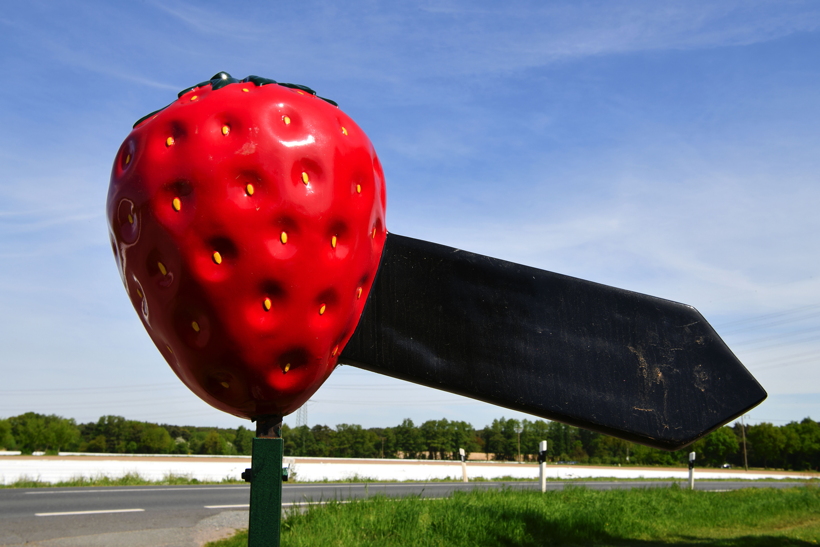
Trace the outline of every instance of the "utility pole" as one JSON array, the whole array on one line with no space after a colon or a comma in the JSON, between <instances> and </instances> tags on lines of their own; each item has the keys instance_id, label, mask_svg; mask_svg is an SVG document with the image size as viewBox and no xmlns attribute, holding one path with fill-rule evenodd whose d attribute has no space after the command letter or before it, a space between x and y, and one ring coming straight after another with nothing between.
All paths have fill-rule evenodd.
<instances>
[{"instance_id":1,"label":"utility pole","mask_svg":"<svg viewBox=\"0 0 820 547\"><path fill-rule=\"evenodd\" d=\"M743 447L744 463L744 467L745 471L748 471L747 447L746 441L745 428L744 415L741 415L741 423L742 439Z\"/></svg>"},{"instance_id":2,"label":"utility pole","mask_svg":"<svg viewBox=\"0 0 820 547\"><path fill-rule=\"evenodd\" d=\"M517 440L518 438L517 444L518 458L517 462L521 463L520 441L520 435L524 428L520 425L515 425L514 430L517 434Z\"/></svg>"}]
</instances>

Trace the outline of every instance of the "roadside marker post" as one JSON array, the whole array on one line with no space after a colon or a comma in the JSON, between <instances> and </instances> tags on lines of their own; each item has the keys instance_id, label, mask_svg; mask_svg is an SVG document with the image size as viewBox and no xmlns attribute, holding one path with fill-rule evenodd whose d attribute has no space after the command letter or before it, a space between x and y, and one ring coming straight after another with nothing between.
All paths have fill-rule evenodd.
<instances>
[{"instance_id":1,"label":"roadside marker post","mask_svg":"<svg viewBox=\"0 0 820 547\"><path fill-rule=\"evenodd\" d=\"M541 491L542 493L546 491L546 464L547 442L546 440L542 440L539 444L539 452L538 454L539 470Z\"/></svg>"},{"instance_id":2,"label":"roadside marker post","mask_svg":"<svg viewBox=\"0 0 820 547\"><path fill-rule=\"evenodd\" d=\"M467 483L468 479L466 463L466 456L464 448L459 448L459 453L461 461L463 482Z\"/></svg>"},{"instance_id":3,"label":"roadside marker post","mask_svg":"<svg viewBox=\"0 0 820 547\"><path fill-rule=\"evenodd\" d=\"M689 452L689 486L690 490L694 490L694 464L696 456L696 452Z\"/></svg>"}]
</instances>

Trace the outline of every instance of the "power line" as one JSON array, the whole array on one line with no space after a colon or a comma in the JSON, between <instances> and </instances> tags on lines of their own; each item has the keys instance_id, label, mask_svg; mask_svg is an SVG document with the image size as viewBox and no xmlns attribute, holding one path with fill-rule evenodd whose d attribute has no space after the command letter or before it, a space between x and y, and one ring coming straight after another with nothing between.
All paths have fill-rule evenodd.
<instances>
[{"instance_id":1,"label":"power line","mask_svg":"<svg viewBox=\"0 0 820 547\"><path fill-rule=\"evenodd\" d=\"M726 333L754 329L732 329L738 325L751 324L772 319L769 323L764 323L755 328L774 326L790 323L812 318L816 316L820 316L820 304L811 304L783 311L740 319L716 325L717 329ZM807 315L788 318L791 315L800 314L805 314ZM777 319L787 318L779 321Z\"/></svg>"},{"instance_id":2,"label":"power line","mask_svg":"<svg viewBox=\"0 0 820 547\"><path fill-rule=\"evenodd\" d=\"M59 388L37 389L0 390L0 395L11 394L25 394L48 393L71 392L83 392L104 391L108 392L117 391L132 391L135 389L169 389L181 386L179 382L174 383L149 384L122 386L101 386L97 387Z\"/></svg>"}]
</instances>

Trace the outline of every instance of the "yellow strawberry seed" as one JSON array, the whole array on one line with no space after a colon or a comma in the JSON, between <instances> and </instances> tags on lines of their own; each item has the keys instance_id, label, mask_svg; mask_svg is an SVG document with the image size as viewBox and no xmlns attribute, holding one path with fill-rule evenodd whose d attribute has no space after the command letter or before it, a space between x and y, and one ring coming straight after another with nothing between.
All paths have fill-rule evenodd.
<instances>
[{"instance_id":1,"label":"yellow strawberry seed","mask_svg":"<svg viewBox=\"0 0 820 547\"><path fill-rule=\"evenodd\" d=\"M131 155L129 153L126 157L125 162L126 165L130 164L131 159Z\"/></svg>"},{"instance_id":2,"label":"yellow strawberry seed","mask_svg":"<svg viewBox=\"0 0 820 547\"><path fill-rule=\"evenodd\" d=\"M272 302L270 298L265 298L263 302L263 306L266 311L268 311L270 310L272 306Z\"/></svg>"},{"instance_id":3,"label":"yellow strawberry seed","mask_svg":"<svg viewBox=\"0 0 820 547\"><path fill-rule=\"evenodd\" d=\"M169 136L166 140L166 146L170 147L171 146L175 144L175 139L171 136Z\"/></svg>"},{"instance_id":4,"label":"yellow strawberry seed","mask_svg":"<svg viewBox=\"0 0 820 547\"><path fill-rule=\"evenodd\" d=\"M341 130L344 135L348 135L348 132L344 126L343 127L342 125Z\"/></svg>"},{"instance_id":5,"label":"yellow strawberry seed","mask_svg":"<svg viewBox=\"0 0 820 547\"><path fill-rule=\"evenodd\" d=\"M249 93L249 89L245 88L243 88L242 91L247 93L248 91Z\"/></svg>"},{"instance_id":6,"label":"yellow strawberry seed","mask_svg":"<svg viewBox=\"0 0 820 547\"><path fill-rule=\"evenodd\" d=\"M333 235L331 239L331 245L335 250L337 243L337 236Z\"/></svg>"},{"instance_id":7,"label":"yellow strawberry seed","mask_svg":"<svg viewBox=\"0 0 820 547\"><path fill-rule=\"evenodd\" d=\"M361 193L361 189L362 189L360 184L358 184L357 183L356 188L357 193Z\"/></svg>"},{"instance_id":8,"label":"yellow strawberry seed","mask_svg":"<svg viewBox=\"0 0 820 547\"><path fill-rule=\"evenodd\" d=\"M193 101L199 98L197 97L199 96L195 95L193 96L192 96L190 100Z\"/></svg>"},{"instance_id":9,"label":"yellow strawberry seed","mask_svg":"<svg viewBox=\"0 0 820 547\"><path fill-rule=\"evenodd\" d=\"M249 196L254 194L254 186L251 184L247 184L246 187L246 191Z\"/></svg>"},{"instance_id":10,"label":"yellow strawberry seed","mask_svg":"<svg viewBox=\"0 0 820 547\"><path fill-rule=\"evenodd\" d=\"M230 387L230 384L228 382L224 381L220 382L220 384L222 387L226 388L226 389Z\"/></svg>"},{"instance_id":11,"label":"yellow strawberry seed","mask_svg":"<svg viewBox=\"0 0 820 547\"><path fill-rule=\"evenodd\" d=\"M290 362L289 364L288 362L283 368L284 373L286 373L290 370L291 366Z\"/></svg>"},{"instance_id":12,"label":"yellow strawberry seed","mask_svg":"<svg viewBox=\"0 0 820 547\"><path fill-rule=\"evenodd\" d=\"M199 324L195 321L194 320L191 324L192 328L195 332L200 332L200 328Z\"/></svg>"},{"instance_id":13,"label":"yellow strawberry seed","mask_svg":"<svg viewBox=\"0 0 820 547\"><path fill-rule=\"evenodd\" d=\"M286 244L288 239L287 233L283 231L280 235L280 240L282 244Z\"/></svg>"},{"instance_id":14,"label":"yellow strawberry seed","mask_svg":"<svg viewBox=\"0 0 820 547\"><path fill-rule=\"evenodd\" d=\"M134 223L134 217L130 214L129 213L127 218L130 225Z\"/></svg>"},{"instance_id":15,"label":"yellow strawberry seed","mask_svg":"<svg viewBox=\"0 0 820 547\"><path fill-rule=\"evenodd\" d=\"M325 313L326 309L326 305L324 304L322 304L319 310L319 314L322 315Z\"/></svg>"},{"instance_id":16,"label":"yellow strawberry seed","mask_svg":"<svg viewBox=\"0 0 820 547\"><path fill-rule=\"evenodd\" d=\"M165 266L162 262L158 262L157 264L160 272L164 277L167 273L167 270Z\"/></svg>"},{"instance_id":17,"label":"yellow strawberry seed","mask_svg":"<svg viewBox=\"0 0 820 547\"><path fill-rule=\"evenodd\" d=\"M181 200L177 197L175 197L172 202L173 209L176 211L180 211L181 207Z\"/></svg>"},{"instance_id":18,"label":"yellow strawberry seed","mask_svg":"<svg viewBox=\"0 0 820 547\"><path fill-rule=\"evenodd\" d=\"M283 122L287 125L289 125L291 123L291 119L287 116L283 116Z\"/></svg>"},{"instance_id":19,"label":"yellow strawberry seed","mask_svg":"<svg viewBox=\"0 0 820 547\"><path fill-rule=\"evenodd\" d=\"M217 251L215 251L212 256L214 262L218 265L222 263L222 258L221 254Z\"/></svg>"},{"instance_id":20,"label":"yellow strawberry seed","mask_svg":"<svg viewBox=\"0 0 820 547\"><path fill-rule=\"evenodd\" d=\"M306 172L302 172L301 177L304 184L307 185L309 182L309 177L307 173Z\"/></svg>"},{"instance_id":21,"label":"yellow strawberry seed","mask_svg":"<svg viewBox=\"0 0 820 547\"><path fill-rule=\"evenodd\" d=\"M138 288L136 292L139 298L141 299L143 298L143 294L141 290Z\"/></svg>"},{"instance_id":22,"label":"yellow strawberry seed","mask_svg":"<svg viewBox=\"0 0 820 547\"><path fill-rule=\"evenodd\" d=\"M229 126L225 125L226 126L223 126L221 130L223 135L227 135L230 131L230 130Z\"/></svg>"},{"instance_id":23,"label":"yellow strawberry seed","mask_svg":"<svg viewBox=\"0 0 820 547\"><path fill-rule=\"evenodd\" d=\"M362 287L358 287L357 290L357 299L361 299L360 298L362 294Z\"/></svg>"}]
</instances>

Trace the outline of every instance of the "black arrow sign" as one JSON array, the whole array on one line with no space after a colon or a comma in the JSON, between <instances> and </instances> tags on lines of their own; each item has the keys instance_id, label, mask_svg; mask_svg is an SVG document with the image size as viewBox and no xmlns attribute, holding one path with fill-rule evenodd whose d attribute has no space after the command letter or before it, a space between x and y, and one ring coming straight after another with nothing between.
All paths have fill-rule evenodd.
<instances>
[{"instance_id":1,"label":"black arrow sign","mask_svg":"<svg viewBox=\"0 0 820 547\"><path fill-rule=\"evenodd\" d=\"M377 277L357 328L339 361L371 371L670 451L683 447L762 402L767 394L696 309L690 306L389 233Z\"/></svg>"}]
</instances>

